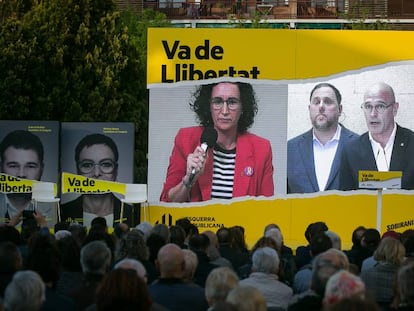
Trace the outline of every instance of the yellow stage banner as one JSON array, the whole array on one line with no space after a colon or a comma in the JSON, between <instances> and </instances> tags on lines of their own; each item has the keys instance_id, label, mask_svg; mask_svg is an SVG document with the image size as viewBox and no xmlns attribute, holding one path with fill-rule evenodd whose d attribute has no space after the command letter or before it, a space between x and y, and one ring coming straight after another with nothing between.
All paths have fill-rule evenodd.
<instances>
[{"instance_id":1,"label":"yellow stage banner","mask_svg":"<svg viewBox=\"0 0 414 311\"><path fill-rule=\"evenodd\" d=\"M115 192L124 195L126 186L122 183L90 178L79 175L63 172L61 182L62 180L62 185L61 190L62 194L65 193L77 193L82 194L86 193L90 194L95 193L97 194L102 193Z\"/></svg>"},{"instance_id":2,"label":"yellow stage banner","mask_svg":"<svg viewBox=\"0 0 414 311\"><path fill-rule=\"evenodd\" d=\"M148 85L159 83L173 83L183 81L203 80L224 77L242 78L266 80L290 80L318 78L361 69L366 67L382 65L388 63L413 59L414 32L400 31L387 31L320 30L260 29L181 29L149 28L148 33L148 44L147 81ZM396 49L403 41L406 48ZM387 42L387 44L378 44L378 42Z\"/></svg>"},{"instance_id":3,"label":"yellow stage banner","mask_svg":"<svg viewBox=\"0 0 414 311\"><path fill-rule=\"evenodd\" d=\"M306 228L311 222L324 221L332 231L336 232L342 238L342 249L349 249L352 245L352 230L362 225L368 228L376 228L377 198L376 191L361 190L344 192L335 191L282 198L266 199L253 198L228 202L212 203L206 205L186 203L176 204L151 205L146 213L147 221L154 223L164 223L168 225L173 225L177 219L185 217L197 226L200 232L208 230L215 232L221 227L229 227L243 224L245 229L247 242L250 248L264 233L264 229L267 224L274 223L279 225L284 236L285 244L291 247L307 244L304 234ZM387 190L383 195L382 219L381 232L392 230L402 232L408 229L414 229L414 219L412 209L414 205L414 197L410 191L399 190L398 194Z\"/></svg>"}]
</instances>

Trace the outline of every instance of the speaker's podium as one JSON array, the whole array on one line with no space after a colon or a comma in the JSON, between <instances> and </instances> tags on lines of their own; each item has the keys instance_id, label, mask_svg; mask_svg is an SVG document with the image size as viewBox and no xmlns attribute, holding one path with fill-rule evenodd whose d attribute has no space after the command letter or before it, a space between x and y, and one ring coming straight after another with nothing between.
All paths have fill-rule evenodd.
<instances>
[{"instance_id":1,"label":"speaker's podium","mask_svg":"<svg viewBox=\"0 0 414 311\"><path fill-rule=\"evenodd\" d=\"M383 189L401 189L401 185L402 171L359 171L358 182L359 180L359 188L364 189L377 189L377 206L376 225L376 229L381 232L382 206L382 195Z\"/></svg>"}]
</instances>

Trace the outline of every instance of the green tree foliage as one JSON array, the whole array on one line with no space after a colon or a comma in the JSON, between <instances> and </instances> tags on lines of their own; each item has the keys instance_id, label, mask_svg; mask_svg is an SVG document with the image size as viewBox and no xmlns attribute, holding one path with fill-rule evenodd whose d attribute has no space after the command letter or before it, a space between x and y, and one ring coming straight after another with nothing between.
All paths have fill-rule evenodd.
<instances>
[{"instance_id":1,"label":"green tree foliage","mask_svg":"<svg viewBox=\"0 0 414 311\"><path fill-rule=\"evenodd\" d=\"M112 0L0 0L0 119L19 120L45 120L99 122L134 122L136 131L135 182L146 182L147 168L148 96L146 86L146 28L151 22L140 22L141 17L131 14L121 18ZM155 25L161 24L162 17L156 15Z\"/></svg>"}]
</instances>

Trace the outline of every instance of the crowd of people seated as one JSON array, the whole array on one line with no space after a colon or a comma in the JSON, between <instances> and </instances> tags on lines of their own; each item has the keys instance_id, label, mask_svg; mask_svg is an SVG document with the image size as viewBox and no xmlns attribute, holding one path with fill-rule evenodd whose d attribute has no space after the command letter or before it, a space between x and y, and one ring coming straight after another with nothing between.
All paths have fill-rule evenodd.
<instances>
[{"instance_id":1,"label":"crowd of people seated","mask_svg":"<svg viewBox=\"0 0 414 311\"><path fill-rule=\"evenodd\" d=\"M304 228L307 245L300 246L293 250L285 244L280 227L276 224L270 224L264 227L263 234L250 249L246 244L244 228L240 226L202 232L186 218L178 219L174 225L142 223L133 228L118 223L113 231L108 229L105 219L100 217L94 218L89 229L75 223L58 223L52 231L44 225L45 220L40 213L34 217L35 221L25 225L19 230L9 225L1 225L0 232L0 311L77 310L97 311L110 310L124 311L131 310L208 311L231 310L248 311L287 310L291 311L306 310L371 310L375 311L414 310L414 230L409 229L401 233L390 231L381 234L375 228L356 227L352 234L352 248L348 250L341 249L341 238L324 222L315 222Z\"/></svg>"}]
</instances>

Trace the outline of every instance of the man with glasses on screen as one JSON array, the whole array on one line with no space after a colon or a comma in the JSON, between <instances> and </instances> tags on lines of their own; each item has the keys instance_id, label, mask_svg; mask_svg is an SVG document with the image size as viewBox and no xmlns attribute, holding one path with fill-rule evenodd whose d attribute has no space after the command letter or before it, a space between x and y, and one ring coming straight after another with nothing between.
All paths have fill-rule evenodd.
<instances>
[{"instance_id":1,"label":"man with glasses on screen","mask_svg":"<svg viewBox=\"0 0 414 311\"><path fill-rule=\"evenodd\" d=\"M361 108L364 114L368 130L369 131L362 135L355 141L346 146L341 163L340 180L340 190L353 190L358 189L359 182L357 173L361 170L382 171L402 171L402 178L401 185L402 189L414 189L414 163L413 159L414 151L414 133L410 130L399 126L395 121L399 105L396 101L394 91L391 86L383 82L380 82L373 85L365 92Z\"/></svg>"},{"instance_id":2,"label":"man with glasses on screen","mask_svg":"<svg viewBox=\"0 0 414 311\"><path fill-rule=\"evenodd\" d=\"M114 141L109 137L102 134L91 134L83 138L76 147L75 152L75 160L77 168L77 174L90 178L111 181L116 181L118 170L118 149ZM99 216L105 218L108 224L115 224L120 223L120 219L121 201L112 193L98 194L83 194L76 199L61 205L62 221L77 222L89 227L92 219ZM132 216L132 206L124 204L124 218L122 222L129 224Z\"/></svg>"},{"instance_id":3,"label":"man with glasses on screen","mask_svg":"<svg viewBox=\"0 0 414 311\"><path fill-rule=\"evenodd\" d=\"M347 129L339 123L339 118L342 113L341 95L338 89L334 85L327 83L319 83L312 90L310 94L309 113L312 125L312 129L288 141L287 173L288 193L309 193L327 190L339 189L339 176L340 160L343 147L346 143L358 137L358 135Z\"/></svg>"}]
</instances>

